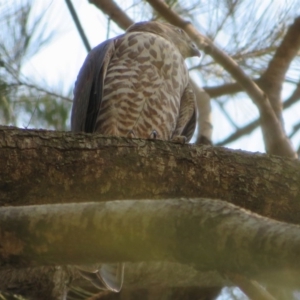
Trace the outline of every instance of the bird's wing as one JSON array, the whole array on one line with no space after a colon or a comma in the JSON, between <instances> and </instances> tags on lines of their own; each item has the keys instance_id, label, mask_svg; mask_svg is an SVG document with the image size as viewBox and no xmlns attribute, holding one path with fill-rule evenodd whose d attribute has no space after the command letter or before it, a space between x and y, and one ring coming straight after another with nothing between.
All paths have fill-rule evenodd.
<instances>
[{"instance_id":1,"label":"bird's wing","mask_svg":"<svg viewBox=\"0 0 300 300\"><path fill-rule=\"evenodd\" d=\"M196 110L195 95L194 91L189 83L185 89L183 94L181 98L180 107L179 117L178 118L175 131L174 130L173 138L177 136L185 136L188 142L191 139L195 130L196 124Z\"/></svg>"},{"instance_id":2,"label":"bird's wing","mask_svg":"<svg viewBox=\"0 0 300 300\"><path fill-rule=\"evenodd\" d=\"M94 132L96 120L101 106L104 79L106 74L107 67L114 51L114 39L110 39L100 44L91 51L87 57L78 75L74 91L74 97L71 118L71 130L74 132L86 132L90 133Z\"/></svg>"}]
</instances>

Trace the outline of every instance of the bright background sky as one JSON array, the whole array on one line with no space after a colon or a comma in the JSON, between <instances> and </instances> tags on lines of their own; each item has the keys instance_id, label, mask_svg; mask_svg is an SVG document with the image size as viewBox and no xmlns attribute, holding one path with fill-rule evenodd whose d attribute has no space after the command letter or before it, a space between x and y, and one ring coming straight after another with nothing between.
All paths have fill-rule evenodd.
<instances>
[{"instance_id":1,"label":"bright background sky","mask_svg":"<svg viewBox=\"0 0 300 300\"><path fill-rule=\"evenodd\" d=\"M41 13L45 14L46 26L46 30L55 32L55 36L51 43L46 46L28 61L24 64L23 73L26 77L31 78L49 90L55 90L62 91L66 95L73 89L77 74L87 54L86 50L76 28L65 1L59 0L45 0L41 1L35 0L32 17ZM72 0L82 26L92 47L96 46L107 38L107 17L97 8L86 0ZM257 129L249 135L245 136L237 141L230 144L228 147L246 150L264 152L264 146L262 141L260 129ZM213 103L213 122L215 129L213 135L213 141L216 142L229 134L223 134L232 131L228 122L223 122L224 115L219 112L219 108ZM300 120L300 109L295 110L294 106L284 113L286 125L288 132L295 120ZM238 102L243 101L245 109L252 116L257 116L257 109L249 99L237 99ZM241 114L232 101L232 111L237 122L245 123L245 114ZM111 22L110 38L124 32ZM298 147L300 143L300 132L294 139L295 146ZM285 97L290 94L291 90L287 88L283 91ZM131 1L124 0L125 4L128 2L128 8ZM134 21L140 21L143 16L138 16L139 19Z\"/></svg>"},{"instance_id":2,"label":"bright background sky","mask_svg":"<svg viewBox=\"0 0 300 300\"><path fill-rule=\"evenodd\" d=\"M39 82L43 83L50 88L54 87L60 89L67 93L70 87L74 85L78 72L87 54L86 50L76 28L65 1L59 0L47 0L41 1L35 0L34 4L33 16L45 11L45 20L48 20L46 30L55 31L55 36L51 43L46 46L26 63L23 69L23 73L30 77L34 78ZM93 5L89 4L87 0L74 0L72 1L90 44L92 48L106 39L106 29L107 24L106 17ZM119 29L119 34L123 31Z\"/></svg>"}]
</instances>

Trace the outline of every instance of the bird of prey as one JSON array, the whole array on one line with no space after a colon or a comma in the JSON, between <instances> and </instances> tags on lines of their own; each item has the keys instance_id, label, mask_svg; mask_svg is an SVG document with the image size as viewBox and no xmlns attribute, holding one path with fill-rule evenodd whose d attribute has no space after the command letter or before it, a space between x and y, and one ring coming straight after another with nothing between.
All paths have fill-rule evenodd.
<instances>
[{"instance_id":1,"label":"bird of prey","mask_svg":"<svg viewBox=\"0 0 300 300\"><path fill-rule=\"evenodd\" d=\"M74 98L71 119L71 129L75 132L99 133L104 135L123 136L131 138L137 138L169 140L175 140L182 137L189 141L193 134L196 122L195 96L192 88L189 83L188 71L184 61L186 57L201 56L198 49L183 30L169 24L151 21L136 23L129 27L125 33L102 43L93 49L88 55L79 73L74 90ZM100 269L86 270L80 267L82 275L92 281L96 286L118 292L122 286L124 268L123 264L102 264Z\"/></svg>"}]
</instances>

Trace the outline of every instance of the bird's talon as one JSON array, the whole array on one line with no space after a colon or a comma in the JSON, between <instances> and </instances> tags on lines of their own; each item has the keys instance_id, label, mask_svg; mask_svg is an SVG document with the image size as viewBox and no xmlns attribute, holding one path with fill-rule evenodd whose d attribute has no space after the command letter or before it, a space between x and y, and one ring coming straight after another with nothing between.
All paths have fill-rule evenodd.
<instances>
[{"instance_id":1,"label":"bird's talon","mask_svg":"<svg viewBox=\"0 0 300 300\"><path fill-rule=\"evenodd\" d=\"M133 130L130 130L127 134L127 138L135 138L136 137Z\"/></svg>"},{"instance_id":2,"label":"bird's talon","mask_svg":"<svg viewBox=\"0 0 300 300\"><path fill-rule=\"evenodd\" d=\"M150 139L154 139L154 141L157 137L157 132L158 131L154 130L150 133L149 138Z\"/></svg>"}]
</instances>

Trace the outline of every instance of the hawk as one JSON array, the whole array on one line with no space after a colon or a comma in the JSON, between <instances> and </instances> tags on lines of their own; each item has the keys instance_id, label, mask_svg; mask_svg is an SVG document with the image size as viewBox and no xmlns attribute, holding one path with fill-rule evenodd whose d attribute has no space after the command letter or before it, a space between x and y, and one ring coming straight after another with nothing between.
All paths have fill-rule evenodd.
<instances>
[{"instance_id":1,"label":"hawk","mask_svg":"<svg viewBox=\"0 0 300 300\"><path fill-rule=\"evenodd\" d=\"M125 33L102 43L93 49L88 55L79 73L74 90L74 98L71 117L71 129L75 132L95 132L106 135L167 140L174 140L184 136L188 142L194 133L196 121L195 95L189 81L189 74L183 59L194 56L200 56L200 52L184 31L169 24L151 21L136 23L129 27ZM123 264L102 264L100 269L86 270L80 267L81 274L93 282L96 286L118 292L122 285L124 268Z\"/></svg>"}]
</instances>

